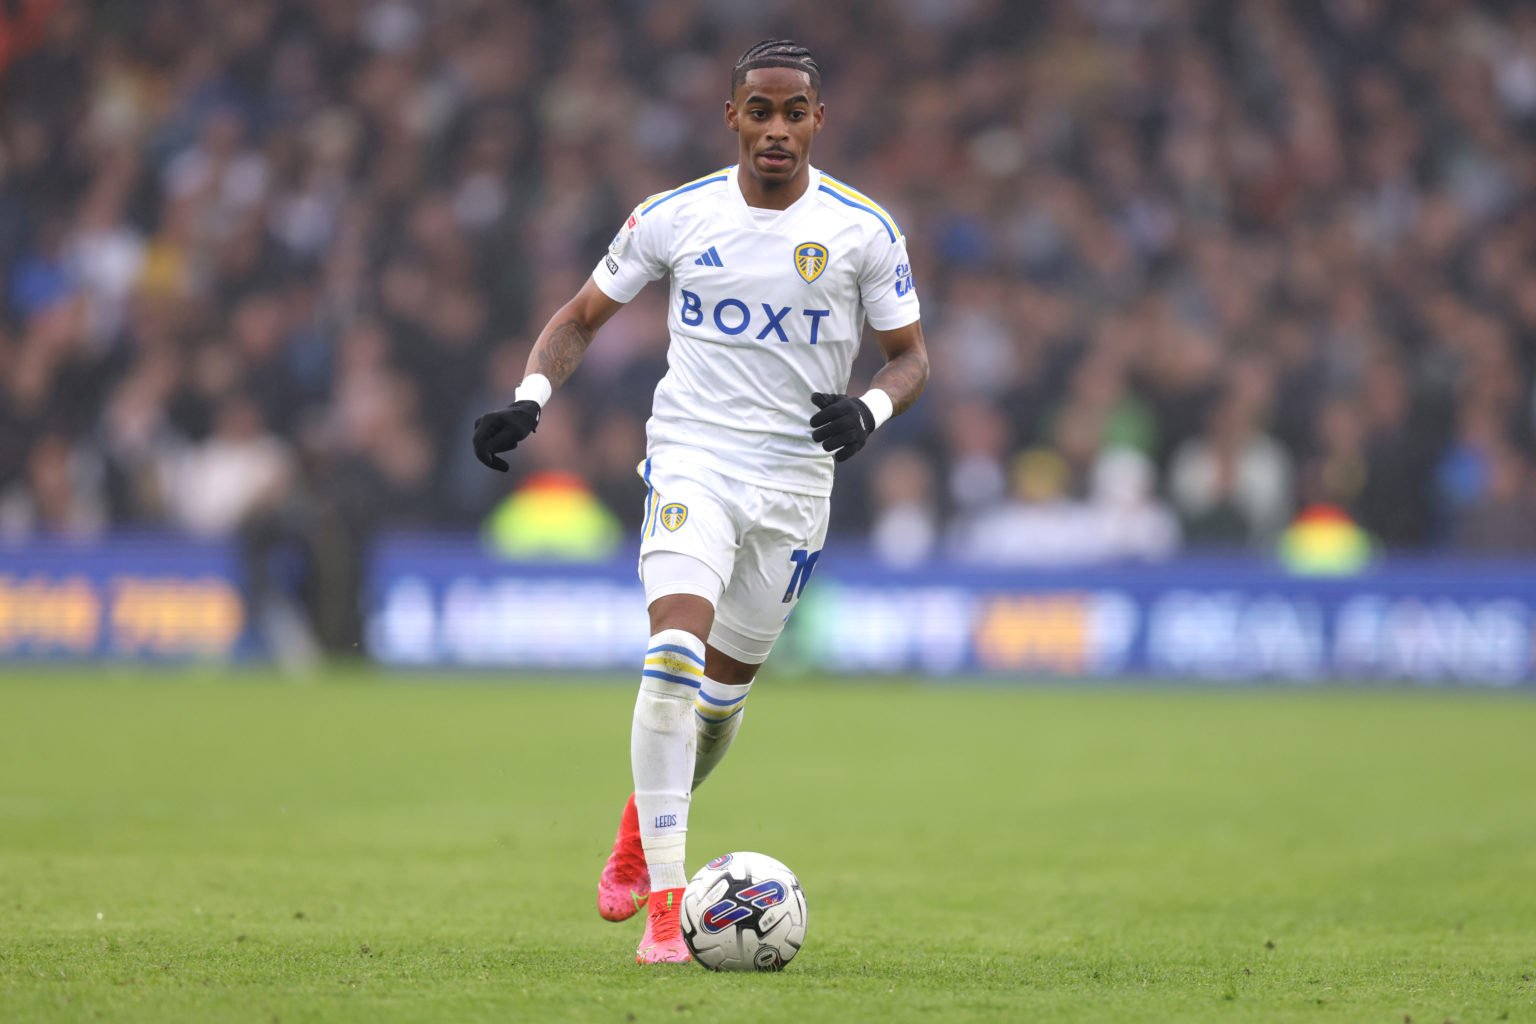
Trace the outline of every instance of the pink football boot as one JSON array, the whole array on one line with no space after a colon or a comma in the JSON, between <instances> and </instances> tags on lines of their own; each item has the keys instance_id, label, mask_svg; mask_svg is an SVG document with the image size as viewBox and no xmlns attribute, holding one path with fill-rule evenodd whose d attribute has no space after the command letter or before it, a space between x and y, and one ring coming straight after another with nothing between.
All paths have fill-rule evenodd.
<instances>
[{"instance_id":1,"label":"pink football boot","mask_svg":"<svg viewBox=\"0 0 1536 1024\"><path fill-rule=\"evenodd\" d=\"M634 796L632 793L625 806L612 850L600 877L598 888L598 910L603 919L617 922L630 918L646 904L650 892L649 875L641 842Z\"/></svg>"},{"instance_id":2,"label":"pink football boot","mask_svg":"<svg viewBox=\"0 0 1536 1024\"><path fill-rule=\"evenodd\" d=\"M646 928L636 953L636 962L640 964L673 963L688 963L692 958L681 932L680 915L683 887L655 891L651 894Z\"/></svg>"}]
</instances>

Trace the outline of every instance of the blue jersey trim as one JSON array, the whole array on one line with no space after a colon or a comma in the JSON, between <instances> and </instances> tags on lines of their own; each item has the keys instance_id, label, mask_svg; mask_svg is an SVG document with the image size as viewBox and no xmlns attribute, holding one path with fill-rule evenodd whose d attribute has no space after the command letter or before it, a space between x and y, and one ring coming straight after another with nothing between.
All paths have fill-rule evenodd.
<instances>
[{"instance_id":1,"label":"blue jersey trim","mask_svg":"<svg viewBox=\"0 0 1536 1024\"><path fill-rule=\"evenodd\" d=\"M711 183L726 180L727 174L721 174L705 178L679 188L655 200L641 210L642 215L646 214L658 206L672 198Z\"/></svg>"},{"instance_id":2,"label":"blue jersey trim","mask_svg":"<svg viewBox=\"0 0 1536 1024\"><path fill-rule=\"evenodd\" d=\"M672 644L662 644L651 648L647 651L647 655L663 652L669 652L684 655L701 666L705 664L704 659L689 649L680 645Z\"/></svg>"},{"instance_id":3,"label":"blue jersey trim","mask_svg":"<svg viewBox=\"0 0 1536 1024\"><path fill-rule=\"evenodd\" d=\"M651 466L651 459L647 456L644 466L644 480L647 489L645 505L645 512L642 523L641 535L644 535L649 525L650 517L653 511L654 499L654 491L650 484Z\"/></svg>"},{"instance_id":4,"label":"blue jersey trim","mask_svg":"<svg viewBox=\"0 0 1536 1024\"><path fill-rule=\"evenodd\" d=\"M642 676L659 679L677 684L684 685L699 690L700 682L654 669L646 669L642 671Z\"/></svg>"},{"instance_id":5,"label":"blue jersey trim","mask_svg":"<svg viewBox=\"0 0 1536 1024\"><path fill-rule=\"evenodd\" d=\"M875 217L887 231L890 241L894 243L897 237L892 224L882 213L867 205L855 201L824 184L819 186L819 190L829 195L848 206L865 211Z\"/></svg>"}]
</instances>

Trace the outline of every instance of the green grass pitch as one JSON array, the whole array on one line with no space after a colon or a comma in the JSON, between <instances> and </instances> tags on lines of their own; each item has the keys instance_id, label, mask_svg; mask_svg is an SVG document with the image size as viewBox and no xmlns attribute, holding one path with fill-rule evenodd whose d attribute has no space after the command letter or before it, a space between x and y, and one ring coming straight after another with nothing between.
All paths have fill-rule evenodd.
<instances>
[{"instance_id":1,"label":"green grass pitch","mask_svg":"<svg viewBox=\"0 0 1536 1024\"><path fill-rule=\"evenodd\" d=\"M1529 695L1425 692L956 687L894 683L836 684L766 678L754 692L738 747L695 798L689 868L730 849L761 849L798 870L810 907L808 944L783 975L714 975L694 967L640 969L631 961L639 923L606 924L594 912L594 885L627 789L631 688L625 680L339 679L294 685L259 674L153 676L11 671L0 677L0 1019L8 1021L935 1021L1330 1021L1432 1024L1536 1019L1536 703Z\"/></svg>"}]
</instances>

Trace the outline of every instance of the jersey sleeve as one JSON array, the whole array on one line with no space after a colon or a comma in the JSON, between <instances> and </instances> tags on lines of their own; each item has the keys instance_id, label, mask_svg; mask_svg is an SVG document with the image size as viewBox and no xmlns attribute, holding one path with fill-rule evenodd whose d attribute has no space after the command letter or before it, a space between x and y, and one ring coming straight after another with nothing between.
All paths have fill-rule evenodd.
<instances>
[{"instance_id":1,"label":"jersey sleeve","mask_svg":"<svg viewBox=\"0 0 1536 1024\"><path fill-rule=\"evenodd\" d=\"M877 330L892 330L909 325L920 318L920 308L904 237L899 234L893 242L886 233L882 232L873 237L866 249L864 266L859 277L861 297L868 324Z\"/></svg>"},{"instance_id":2,"label":"jersey sleeve","mask_svg":"<svg viewBox=\"0 0 1536 1024\"><path fill-rule=\"evenodd\" d=\"M592 275L594 281L606 295L618 302L629 303L646 284L664 276L670 268L666 242L668 224L662 215L642 216L642 203L629 216L619 230Z\"/></svg>"}]
</instances>

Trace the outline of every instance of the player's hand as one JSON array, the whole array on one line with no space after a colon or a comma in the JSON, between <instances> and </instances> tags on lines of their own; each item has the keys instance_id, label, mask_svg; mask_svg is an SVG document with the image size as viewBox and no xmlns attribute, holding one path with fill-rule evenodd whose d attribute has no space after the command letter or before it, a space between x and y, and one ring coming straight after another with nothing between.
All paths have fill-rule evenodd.
<instances>
[{"instance_id":1,"label":"player's hand","mask_svg":"<svg viewBox=\"0 0 1536 1024\"><path fill-rule=\"evenodd\" d=\"M541 410L537 402L525 399L513 403L506 408L485 414L476 419L474 426L473 444L475 455L485 466L505 473L510 466L497 454L514 449L537 428Z\"/></svg>"},{"instance_id":2,"label":"player's hand","mask_svg":"<svg viewBox=\"0 0 1536 1024\"><path fill-rule=\"evenodd\" d=\"M813 440L820 442L824 450L833 453L836 462L846 461L864 447L869 435L875 428L874 415L862 400L845 394L812 393L811 400L820 409L810 419Z\"/></svg>"}]
</instances>

